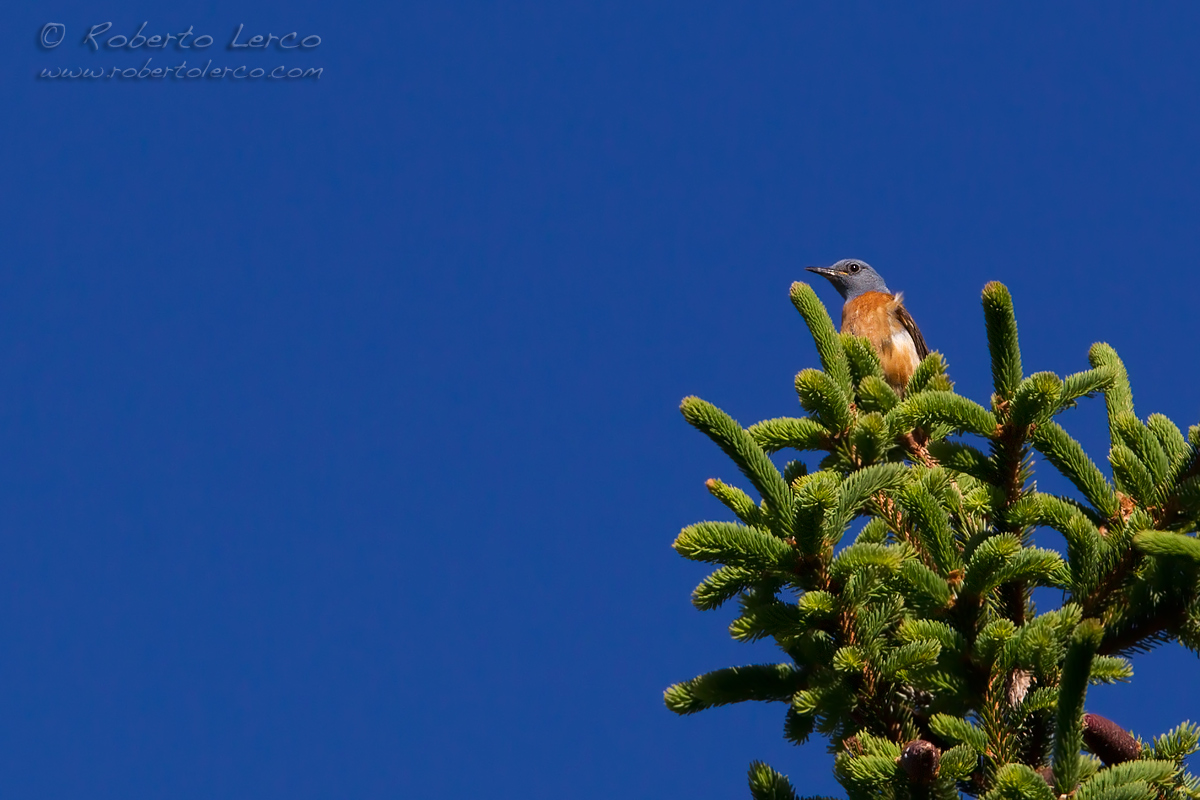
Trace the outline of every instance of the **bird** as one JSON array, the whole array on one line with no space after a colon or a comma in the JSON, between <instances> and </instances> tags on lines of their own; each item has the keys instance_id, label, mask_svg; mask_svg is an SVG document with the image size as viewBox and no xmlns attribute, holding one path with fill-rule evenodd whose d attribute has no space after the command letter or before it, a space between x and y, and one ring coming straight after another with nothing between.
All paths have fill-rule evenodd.
<instances>
[{"instance_id":1,"label":"bird","mask_svg":"<svg viewBox=\"0 0 1200 800\"><path fill-rule=\"evenodd\" d=\"M890 292L881 275L865 262L857 259L843 259L828 267L806 267L808 271L821 275L830 281L844 300L840 331L867 338L879 358L887 383L901 396L918 365L930 352L916 323L903 304L902 294Z\"/></svg>"}]
</instances>

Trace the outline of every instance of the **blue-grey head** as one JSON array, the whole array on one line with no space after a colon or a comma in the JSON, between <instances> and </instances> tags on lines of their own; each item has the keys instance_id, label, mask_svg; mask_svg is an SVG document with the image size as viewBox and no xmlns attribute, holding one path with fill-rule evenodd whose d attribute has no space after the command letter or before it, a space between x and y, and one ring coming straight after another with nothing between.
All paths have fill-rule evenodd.
<instances>
[{"instance_id":1,"label":"blue-grey head","mask_svg":"<svg viewBox=\"0 0 1200 800\"><path fill-rule=\"evenodd\" d=\"M882 277L866 262L856 259L842 259L828 268L818 267L806 267L807 270L826 277L846 301L868 292L879 292L891 294Z\"/></svg>"}]
</instances>

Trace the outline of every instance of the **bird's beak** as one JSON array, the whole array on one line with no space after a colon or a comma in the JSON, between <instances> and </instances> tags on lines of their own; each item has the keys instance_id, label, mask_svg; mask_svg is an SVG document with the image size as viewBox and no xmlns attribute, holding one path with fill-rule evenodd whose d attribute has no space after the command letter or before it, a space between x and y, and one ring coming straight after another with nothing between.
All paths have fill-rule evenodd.
<instances>
[{"instance_id":1,"label":"bird's beak","mask_svg":"<svg viewBox=\"0 0 1200 800\"><path fill-rule=\"evenodd\" d=\"M836 276L840 275L840 273L834 269L822 267L815 267L811 266L805 268L806 270L823 276L828 279L832 279Z\"/></svg>"}]
</instances>

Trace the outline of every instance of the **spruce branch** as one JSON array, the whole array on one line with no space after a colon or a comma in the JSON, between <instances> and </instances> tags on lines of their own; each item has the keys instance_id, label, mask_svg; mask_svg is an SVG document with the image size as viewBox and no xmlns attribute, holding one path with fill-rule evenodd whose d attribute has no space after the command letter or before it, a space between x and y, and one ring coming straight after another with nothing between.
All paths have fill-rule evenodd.
<instances>
[{"instance_id":1,"label":"spruce branch","mask_svg":"<svg viewBox=\"0 0 1200 800\"><path fill-rule=\"evenodd\" d=\"M1067 376L1063 380L1060 398L1060 411L1074 406L1077 400L1083 397L1092 397L1098 392L1107 391L1112 385L1116 378L1116 374L1110 367L1100 367Z\"/></svg>"},{"instance_id":2,"label":"spruce branch","mask_svg":"<svg viewBox=\"0 0 1200 800\"><path fill-rule=\"evenodd\" d=\"M1022 380L1021 356L1018 341L1017 328L1011 295L1003 284L994 281L987 284L983 291L983 304L996 398L1002 402L1010 401Z\"/></svg>"},{"instance_id":3,"label":"spruce branch","mask_svg":"<svg viewBox=\"0 0 1200 800\"><path fill-rule=\"evenodd\" d=\"M715 521L698 523L685 527L680 533L672 546L683 557L693 560L758 570L786 569L793 555L793 549L786 543L761 529L735 523Z\"/></svg>"},{"instance_id":4,"label":"spruce branch","mask_svg":"<svg viewBox=\"0 0 1200 800\"><path fill-rule=\"evenodd\" d=\"M848 360L840 336L834 327L832 320L812 288L805 283L797 281L791 285L790 296L794 305L804 319L814 340L823 369L842 390L848 393L851 388L851 378Z\"/></svg>"},{"instance_id":5,"label":"spruce branch","mask_svg":"<svg viewBox=\"0 0 1200 800\"><path fill-rule=\"evenodd\" d=\"M1172 480L1178 480L1192 463L1195 457L1195 452L1177 425L1164 415L1156 413L1149 416L1146 425L1156 438L1168 460L1168 477Z\"/></svg>"},{"instance_id":6,"label":"spruce branch","mask_svg":"<svg viewBox=\"0 0 1200 800\"><path fill-rule=\"evenodd\" d=\"M748 777L752 796L755 800L797 800L797 796L786 775L779 773L763 762L755 761L750 764Z\"/></svg>"},{"instance_id":7,"label":"spruce branch","mask_svg":"<svg viewBox=\"0 0 1200 800\"><path fill-rule=\"evenodd\" d=\"M698 610L711 610L719 607L759 581L759 574L752 570L734 566L722 566L707 577L692 593L692 603Z\"/></svg>"},{"instance_id":8,"label":"spruce branch","mask_svg":"<svg viewBox=\"0 0 1200 800\"><path fill-rule=\"evenodd\" d=\"M1076 628L1067 649L1058 696L1053 763L1056 790L1060 795L1072 792L1081 779L1080 753L1083 743L1082 715L1091 664L1103 636L1103 626L1095 619L1085 619Z\"/></svg>"},{"instance_id":9,"label":"spruce branch","mask_svg":"<svg viewBox=\"0 0 1200 800\"><path fill-rule=\"evenodd\" d=\"M759 447L767 453L773 453L785 448L792 448L800 451L821 450L830 448L832 434L825 426L815 419L809 418L776 418L755 423L747 431Z\"/></svg>"},{"instance_id":10,"label":"spruce branch","mask_svg":"<svg viewBox=\"0 0 1200 800\"><path fill-rule=\"evenodd\" d=\"M839 433L847 429L852 421L849 396L830 376L820 370L806 369L797 374L795 381L795 387L801 405L815 419L832 432Z\"/></svg>"},{"instance_id":11,"label":"spruce branch","mask_svg":"<svg viewBox=\"0 0 1200 800\"><path fill-rule=\"evenodd\" d=\"M1145 553L1155 556L1188 559L1194 562L1200 562L1200 539L1188 535L1158 531L1140 531L1134 537L1134 542L1138 549Z\"/></svg>"},{"instance_id":12,"label":"spruce branch","mask_svg":"<svg viewBox=\"0 0 1200 800\"><path fill-rule=\"evenodd\" d=\"M712 495L720 501L728 508L743 522L748 525L762 527L767 524L761 510L751 497L742 490L724 483L717 479L713 478L706 481L706 486Z\"/></svg>"},{"instance_id":13,"label":"spruce branch","mask_svg":"<svg viewBox=\"0 0 1200 800\"><path fill-rule=\"evenodd\" d=\"M921 362L914 371L908 382L905 392L905 397L928 390L949 391L953 388L946 374L948 366L942 353L935 351L929 353Z\"/></svg>"},{"instance_id":14,"label":"spruce branch","mask_svg":"<svg viewBox=\"0 0 1200 800\"><path fill-rule=\"evenodd\" d=\"M882 378L872 375L868 375L862 379L858 386L858 404L861 409L868 412L872 411L886 414L894 408L899 402L899 396Z\"/></svg>"},{"instance_id":15,"label":"spruce branch","mask_svg":"<svg viewBox=\"0 0 1200 800\"><path fill-rule=\"evenodd\" d=\"M1089 360L1093 368L1107 370L1111 376L1111 383L1105 391L1106 403L1110 425L1110 437L1113 444L1118 441L1119 435L1114 424L1121 415L1134 413L1133 399L1128 374L1124 365L1114 349L1106 343L1097 342L1089 349Z\"/></svg>"},{"instance_id":16,"label":"spruce branch","mask_svg":"<svg viewBox=\"0 0 1200 800\"><path fill-rule=\"evenodd\" d=\"M928 446L931 455L944 467L969 476L985 483L994 483L998 482L994 463L989 457L975 447L962 442L944 440L932 441Z\"/></svg>"},{"instance_id":17,"label":"spruce branch","mask_svg":"<svg viewBox=\"0 0 1200 800\"><path fill-rule=\"evenodd\" d=\"M753 700L787 702L803 685L803 673L792 664L773 664L734 667L717 670L674 685L665 691L664 698L667 707L678 714L687 715L712 707Z\"/></svg>"},{"instance_id":18,"label":"spruce branch","mask_svg":"<svg viewBox=\"0 0 1200 800\"><path fill-rule=\"evenodd\" d=\"M1057 469L1070 480L1105 519L1114 519L1120 512L1116 491L1079 444L1058 423L1048 422L1037 427L1031 438L1033 446Z\"/></svg>"},{"instance_id":19,"label":"spruce branch","mask_svg":"<svg viewBox=\"0 0 1200 800\"><path fill-rule=\"evenodd\" d=\"M848 333L841 333L840 339L847 358L852 379L854 385L859 385L866 377L873 377L885 381L885 375L878 355L870 343L868 339Z\"/></svg>"},{"instance_id":20,"label":"spruce branch","mask_svg":"<svg viewBox=\"0 0 1200 800\"><path fill-rule=\"evenodd\" d=\"M1017 763L1003 765L997 772L992 790L984 796L986 800L1055 800L1054 794L1041 775L1026 765Z\"/></svg>"},{"instance_id":21,"label":"spruce branch","mask_svg":"<svg viewBox=\"0 0 1200 800\"><path fill-rule=\"evenodd\" d=\"M916 428L931 428L939 424L948 426L955 432L967 432L986 437L992 436L996 428L996 418L991 412L974 402L948 391L930 391L907 397L886 415L891 430L897 435L910 432Z\"/></svg>"},{"instance_id":22,"label":"spruce branch","mask_svg":"<svg viewBox=\"0 0 1200 800\"><path fill-rule=\"evenodd\" d=\"M687 397L681 404L681 410L686 420L707 435L730 457L769 505L771 515L777 522L782 532L790 532L792 513L791 493L786 482L765 453L757 444L751 434L744 429L734 420L715 406L696 397Z\"/></svg>"},{"instance_id":23,"label":"spruce branch","mask_svg":"<svg viewBox=\"0 0 1200 800\"><path fill-rule=\"evenodd\" d=\"M1011 408L1011 423L1018 428L1025 428L1045 421L1060 407L1063 383L1058 376L1050 372L1040 372L1032 375L1022 381L1015 391Z\"/></svg>"}]
</instances>

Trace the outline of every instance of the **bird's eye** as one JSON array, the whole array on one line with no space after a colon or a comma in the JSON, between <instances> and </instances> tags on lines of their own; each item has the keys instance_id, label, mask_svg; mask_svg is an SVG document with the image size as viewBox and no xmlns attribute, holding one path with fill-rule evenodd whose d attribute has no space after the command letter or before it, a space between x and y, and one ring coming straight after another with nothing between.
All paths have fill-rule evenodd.
<instances>
[{"instance_id":1,"label":"bird's eye","mask_svg":"<svg viewBox=\"0 0 1200 800\"><path fill-rule=\"evenodd\" d=\"M856 263L853 263L848 266L849 273L856 273L860 271L860 265Z\"/></svg>"}]
</instances>

